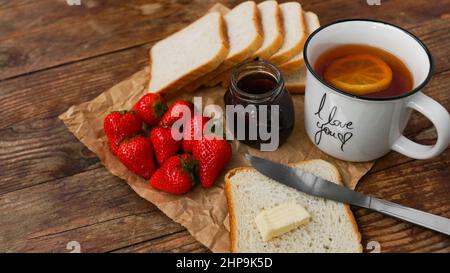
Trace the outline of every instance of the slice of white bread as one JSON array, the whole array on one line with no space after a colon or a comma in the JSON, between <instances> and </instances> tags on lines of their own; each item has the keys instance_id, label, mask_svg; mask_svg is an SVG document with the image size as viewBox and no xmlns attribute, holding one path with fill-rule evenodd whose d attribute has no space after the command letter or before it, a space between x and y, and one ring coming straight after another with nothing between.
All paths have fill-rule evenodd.
<instances>
[{"instance_id":1,"label":"slice of white bread","mask_svg":"<svg viewBox=\"0 0 450 273\"><path fill-rule=\"evenodd\" d=\"M203 75L216 69L224 60L228 54L228 41L224 21L222 15L218 12L212 12L207 14L183 29L156 43L150 50L150 79L148 87L150 93L167 92L178 89L183 86L197 79Z\"/></svg>"},{"instance_id":2,"label":"slice of white bread","mask_svg":"<svg viewBox=\"0 0 450 273\"><path fill-rule=\"evenodd\" d=\"M304 93L305 89L306 79L306 68L303 66L298 69L287 73L283 72L283 76L285 81L285 86L289 93L294 94L300 94Z\"/></svg>"},{"instance_id":3,"label":"slice of white bread","mask_svg":"<svg viewBox=\"0 0 450 273\"><path fill-rule=\"evenodd\" d=\"M229 171L225 177L225 190L229 209L231 252L358 252L362 252L361 237L355 220L352 213L347 205L317 197L311 196L279 183L266 177L250 167L241 167ZM255 217L261 210L270 208L285 202L295 202L304 207L311 216L310 222L300 227L267 242L263 241L255 223ZM331 164L322 160L309 160L290 165L313 174L342 185L342 179L337 169Z\"/></svg>"},{"instance_id":4,"label":"slice of white bread","mask_svg":"<svg viewBox=\"0 0 450 273\"><path fill-rule=\"evenodd\" d=\"M303 56L303 45L309 33L310 33L320 26L319 20L316 14L309 12L303 12L302 10L303 17L300 31L305 32L301 39L303 39L300 44L300 48L295 48L300 51L294 56L278 66L284 75L286 87L290 93L303 93L304 91L306 74L303 67L304 63ZM206 84L208 87L214 86L220 83L224 87L228 87L231 70L225 72ZM285 9L289 8L293 8L293 10L298 10L298 3L288 2L290 3L281 4ZM290 11L288 12L285 11L287 15L293 17L298 13ZM293 19L284 19L285 22ZM291 33L295 33L295 31L291 30ZM279 54L281 50L275 54ZM272 58L268 58L273 62Z\"/></svg>"},{"instance_id":5,"label":"slice of white bread","mask_svg":"<svg viewBox=\"0 0 450 273\"><path fill-rule=\"evenodd\" d=\"M207 12L220 12L224 17L230 10L230 9L224 5L220 3L216 3L211 7L209 8Z\"/></svg>"},{"instance_id":6,"label":"slice of white bread","mask_svg":"<svg viewBox=\"0 0 450 273\"><path fill-rule=\"evenodd\" d=\"M228 36L230 45L230 50L224 62L223 67L221 72L229 68L229 66L235 65L249 58L263 43L263 36L261 22L258 9L254 1L246 1L236 6L224 16L224 18L228 32Z\"/></svg>"},{"instance_id":7,"label":"slice of white bread","mask_svg":"<svg viewBox=\"0 0 450 273\"><path fill-rule=\"evenodd\" d=\"M303 53L303 49L301 52L286 62L284 63L279 65L278 67L281 71L286 73L289 72L294 71L300 68L304 65Z\"/></svg>"},{"instance_id":8,"label":"slice of white bread","mask_svg":"<svg viewBox=\"0 0 450 273\"><path fill-rule=\"evenodd\" d=\"M263 42L261 46L250 58L256 58L267 59L279 50L283 43L284 38L283 25L280 7L276 1L265 1L258 4L257 6L260 15L264 38ZM205 83L205 86L210 87L214 86L228 79L231 72L232 68L228 70L223 72L215 77L211 80Z\"/></svg>"},{"instance_id":9,"label":"slice of white bread","mask_svg":"<svg viewBox=\"0 0 450 273\"><path fill-rule=\"evenodd\" d=\"M238 5L223 16L226 25L229 44L229 51L227 56L221 65L211 73L205 74L200 78L191 84L185 86L181 91L190 92L196 89L205 83L213 79L217 76L228 70L232 67L250 58L263 43L263 36L261 22L258 9L254 1L247 1Z\"/></svg>"},{"instance_id":10,"label":"slice of white bread","mask_svg":"<svg viewBox=\"0 0 450 273\"><path fill-rule=\"evenodd\" d=\"M222 73L222 74L217 76L217 77L210 81L205 84L206 87L211 87L221 84L222 87L228 88L229 84L229 83L233 69L229 69L229 70Z\"/></svg>"},{"instance_id":11,"label":"slice of white bread","mask_svg":"<svg viewBox=\"0 0 450 273\"><path fill-rule=\"evenodd\" d=\"M314 12L308 11L304 13L304 17L307 28L308 36L320 27L320 22L318 16Z\"/></svg>"},{"instance_id":12,"label":"slice of white bread","mask_svg":"<svg viewBox=\"0 0 450 273\"><path fill-rule=\"evenodd\" d=\"M299 3L295 2L289 2L280 4L280 8L282 17L284 33L284 38L283 43L279 50L267 60L277 65L281 64L287 61L299 53L300 53L303 47L307 34L306 28L303 16L303 11L302 7Z\"/></svg>"},{"instance_id":13,"label":"slice of white bread","mask_svg":"<svg viewBox=\"0 0 450 273\"><path fill-rule=\"evenodd\" d=\"M303 66L304 64L303 53L303 49L301 52L286 62L277 66L284 72L289 72L297 70ZM314 13L309 11L308 12L304 12L304 18L306 26L308 36L318 28L320 27L320 24L318 16Z\"/></svg>"},{"instance_id":14,"label":"slice of white bread","mask_svg":"<svg viewBox=\"0 0 450 273\"><path fill-rule=\"evenodd\" d=\"M306 80L306 69L304 65L303 52L302 50L301 54L295 57L289 61L284 64L279 66L283 73L287 90L292 94L299 94L304 93ZM315 13L311 12L305 12L304 16L308 32L308 35L315 31L316 29L320 27L320 23L318 17Z\"/></svg>"},{"instance_id":15,"label":"slice of white bread","mask_svg":"<svg viewBox=\"0 0 450 273\"><path fill-rule=\"evenodd\" d=\"M278 3L275 1L265 1L258 4L257 7L260 15L262 28L263 32L264 38L263 42L259 49L252 55L252 58L256 58L267 59L280 49L283 43L283 28L281 16L281 12Z\"/></svg>"}]
</instances>

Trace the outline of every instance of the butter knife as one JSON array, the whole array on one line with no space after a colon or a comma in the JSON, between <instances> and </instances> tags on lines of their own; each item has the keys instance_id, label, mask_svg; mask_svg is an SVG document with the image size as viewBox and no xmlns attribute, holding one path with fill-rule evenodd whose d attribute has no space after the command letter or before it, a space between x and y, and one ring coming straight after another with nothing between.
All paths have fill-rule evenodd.
<instances>
[{"instance_id":1,"label":"butter knife","mask_svg":"<svg viewBox=\"0 0 450 273\"><path fill-rule=\"evenodd\" d=\"M391 202L363 194L349 189L345 187L321 178L309 173L261 158L247 154L246 157L254 168L259 172L264 175L285 185L296 189L307 194L344 203L366 208L412 223L434 230L450 236L450 219L407 207Z\"/></svg>"}]
</instances>

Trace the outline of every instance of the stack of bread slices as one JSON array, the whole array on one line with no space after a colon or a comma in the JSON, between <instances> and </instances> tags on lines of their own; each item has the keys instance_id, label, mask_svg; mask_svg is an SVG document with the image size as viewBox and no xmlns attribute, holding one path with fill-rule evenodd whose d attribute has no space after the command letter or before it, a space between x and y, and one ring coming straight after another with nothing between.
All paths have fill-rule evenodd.
<instances>
[{"instance_id":1,"label":"stack of bread slices","mask_svg":"<svg viewBox=\"0 0 450 273\"><path fill-rule=\"evenodd\" d=\"M278 66L283 73L288 91L292 93L303 93L306 76L303 59L303 46L308 35L320 26L317 15L312 12L305 12L300 4L296 2L290 2L279 4L275 1L265 1L258 4L252 1L247 1L238 5L231 10L220 4L216 5L205 15L185 28L160 41L153 46L150 52L150 73L149 92L153 93L178 91L191 92L202 86L228 85L231 72L234 67L248 60L258 58L271 62Z\"/></svg>"}]
</instances>

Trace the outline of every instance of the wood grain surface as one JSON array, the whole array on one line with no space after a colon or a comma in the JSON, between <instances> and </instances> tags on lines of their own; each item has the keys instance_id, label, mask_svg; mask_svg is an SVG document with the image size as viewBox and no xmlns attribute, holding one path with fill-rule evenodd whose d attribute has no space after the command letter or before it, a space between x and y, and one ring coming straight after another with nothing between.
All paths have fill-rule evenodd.
<instances>
[{"instance_id":1,"label":"wood grain surface","mask_svg":"<svg viewBox=\"0 0 450 273\"><path fill-rule=\"evenodd\" d=\"M217 1L202 0L190 1L159 1L137 0L125 1L81 0L82 6L68 6L64 0L18 1L0 0L0 183L0 252L68 252L67 243L74 240L80 243L82 252L203 252L208 250L193 239L183 227L173 222L151 204L139 198L127 185L104 169L96 156L83 146L56 117L71 106L91 99L145 66L148 61L148 51L154 42L181 28L201 15ZM371 6L360 0L304 1L303 7L318 14L322 24L345 18L372 18L396 24L412 32L425 42L432 52L435 62L434 78L423 91L450 110L450 31L450 1L395 1L381 0L381 6ZM441 155L429 160L412 160L394 152L377 161L376 165L361 181L356 190L450 218L450 148ZM368 210L353 208L362 234L364 246L378 242L382 252L450 252L450 238L446 236ZM437 135L430 121L414 112L404 134L421 143L433 144ZM231 8L240 1L220 1Z\"/></svg>"}]
</instances>

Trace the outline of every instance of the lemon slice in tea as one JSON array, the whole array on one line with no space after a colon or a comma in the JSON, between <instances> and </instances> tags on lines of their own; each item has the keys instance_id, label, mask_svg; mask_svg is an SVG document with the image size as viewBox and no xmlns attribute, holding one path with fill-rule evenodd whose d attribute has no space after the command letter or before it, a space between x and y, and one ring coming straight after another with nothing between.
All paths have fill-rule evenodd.
<instances>
[{"instance_id":1,"label":"lemon slice in tea","mask_svg":"<svg viewBox=\"0 0 450 273\"><path fill-rule=\"evenodd\" d=\"M366 54L353 54L335 60L325 69L324 78L328 83L345 92L357 95L363 95L378 92L388 88L392 80L392 71L388 64L378 57L374 55Z\"/></svg>"}]
</instances>

